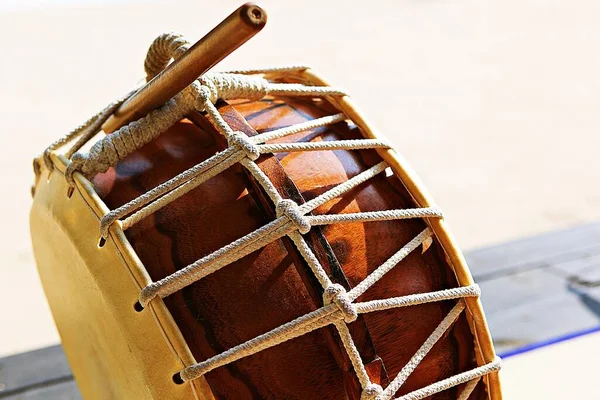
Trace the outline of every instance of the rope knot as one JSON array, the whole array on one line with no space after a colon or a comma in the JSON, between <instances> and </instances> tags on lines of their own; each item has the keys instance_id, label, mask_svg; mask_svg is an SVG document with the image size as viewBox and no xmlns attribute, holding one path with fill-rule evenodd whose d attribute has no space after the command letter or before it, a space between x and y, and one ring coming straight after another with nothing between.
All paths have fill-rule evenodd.
<instances>
[{"instance_id":1,"label":"rope knot","mask_svg":"<svg viewBox=\"0 0 600 400\"><path fill-rule=\"evenodd\" d=\"M247 157L253 161L260 157L260 153L259 149L248 136L241 132L236 131L229 134L227 139L229 147L236 147L241 150L245 153Z\"/></svg>"},{"instance_id":2,"label":"rope knot","mask_svg":"<svg viewBox=\"0 0 600 400\"><path fill-rule=\"evenodd\" d=\"M284 199L279 201L276 207L276 211L277 217L286 216L289 220L293 222L296 227L301 234L305 234L309 232L311 228L311 225L308 219L301 213L298 205L293 201L289 199Z\"/></svg>"},{"instance_id":3,"label":"rope knot","mask_svg":"<svg viewBox=\"0 0 600 400\"><path fill-rule=\"evenodd\" d=\"M203 85L197 88L197 96L194 103L194 107L200 112L204 112L206 109L206 105L209 101L214 104L218 99L214 97L213 93L209 87Z\"/></svg>"},{"instance_id":4,"label":"rope knot","mask_svg":"<svg viewBox=\"0 0 600 400\"><path fill-rule=\"evenodd\" d=\"M73 175L76 171L81 171L87 159L86 155L81 153L77 152L71 158L70 162L67 167L65 173L65 178L70 187L74 187L75 183Z\"/></svg>"},{"instance_id":5,"label":"rope knot","mask_svg":"<svg viewBox=\"0 0 600 400\"><path fill-rule=\"evenodd\" d=\"M371 383L368 386L363 389L360 400L378 400L382 398L384 392L382 387L380 385Z\"/></svg>"},{"instance_id":6,"label":"rope knot","mask_svg":"<svg viewBox=\"0 0 600 400\"><path fill-rule=\"evenodd\" d=\"M343 318L346 323L350 323L355 321L357 319L358 315L357 311L354 305L348 296L346 291L344 287L338 284L333 284L324 289L323 300L325 305L332 303L336 305L343 315Z\"/></svg>"}]
</instances>

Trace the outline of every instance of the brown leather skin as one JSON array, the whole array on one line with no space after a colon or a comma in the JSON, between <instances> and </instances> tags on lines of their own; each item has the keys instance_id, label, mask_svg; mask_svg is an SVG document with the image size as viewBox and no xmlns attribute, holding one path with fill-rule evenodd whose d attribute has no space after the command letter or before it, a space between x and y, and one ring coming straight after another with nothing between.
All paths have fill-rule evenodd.
<instances>
[{"instance_id":1,"label":"brown leather skin","mask_svg":"<svg viewBox=\"0 0 600 400\"><path fill-rule=\"evenodd\" d=\"M288 238L283 238L164 299L195 358L201 361L320 307L322 290ZM200 186L128 230L125 234L154 281L158 280L263 225L274 217L273 207L242 167L235 166ZM212 371L205 376L215 397L222 399L360 399L360 388L334 329L327 327ZM194 114L165 133L106 172L95 177L92 183L109 208L114 209L224 148L224 140L201 114ZM340 224L317 228L305 237L334 281L351 288L426 227L421 219L383 222ZM372 380L384 385L397 374L452 307L453 302L442 302L372 313L360 317L350 327ZM291 153L263 156L256 162L273 181L282 196L300 202L309 200L380 161L378 154L372 150ZM456 287L457 283L440 246L435 239L428 251L415 250L357 301L378 299ZM316 118L337 112L326 102L284 99L217 105L230 125L250 135ZM397 394L406 393L475 366L474 341L464 313L445 336L438 342ZM413 200L395 175L380 174L363 185L317 209L314 214L353 212L415 207ZM279 141L337 140L362 137L359 129L346 123L339 123L333 126L299 133ZM489 398L482 380L469 399ZM435 395L435 399L455 399L460 387Z\"/></svg>"}]
</instances>

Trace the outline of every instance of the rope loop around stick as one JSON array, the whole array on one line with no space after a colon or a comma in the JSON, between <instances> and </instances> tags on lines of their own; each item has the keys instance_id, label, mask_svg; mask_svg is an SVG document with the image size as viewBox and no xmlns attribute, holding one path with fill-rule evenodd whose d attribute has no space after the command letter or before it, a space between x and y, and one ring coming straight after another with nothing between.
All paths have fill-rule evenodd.
<instances>
[{"instance_id":1,"label":"rope loop around stick","mask_svg":"<svg viewBox=\"0 0 600 400\"><path fill-rule=\"evenodd\" d=\"M208 97L213 104L220 99L226 100L231 99L245 99L255 101L262 99L269 93L269 82L265 79L261 77L237 74L221 73L207 73L198 80L202 86L207 88L210 93Z\"/></svg>"}]
</instances>

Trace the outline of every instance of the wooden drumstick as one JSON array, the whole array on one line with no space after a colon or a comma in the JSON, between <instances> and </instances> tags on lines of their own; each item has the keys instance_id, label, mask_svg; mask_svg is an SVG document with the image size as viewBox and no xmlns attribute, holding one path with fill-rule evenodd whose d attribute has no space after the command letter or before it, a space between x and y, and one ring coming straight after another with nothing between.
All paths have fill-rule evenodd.
<instances>
[{"instance_id":1,"label":"wooden drumstick","mask_svg":"<svg viewBox=\"0 0 600 400\"><path fill-rule=\"evenodd\" d=\"M102 128L107 133L113 132L120 127L132 121L140 118L163 104L178 93L251 38L265 26L267 19L266 11L252 3L247 3L241 6L195 44L185 53L157 75L122 104L116 111L105 123Z\"/></svg>"}]
</instances>

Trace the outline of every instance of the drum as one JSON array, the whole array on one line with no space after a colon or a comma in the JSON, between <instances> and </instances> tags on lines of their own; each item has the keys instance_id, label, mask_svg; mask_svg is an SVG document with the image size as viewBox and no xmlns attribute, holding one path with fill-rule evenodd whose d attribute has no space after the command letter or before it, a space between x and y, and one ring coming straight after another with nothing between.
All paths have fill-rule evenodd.
<instances>
[{"instance_id":1,"label":"drum","mask_svg":"<svg viewBox=\"0 0 600 400\"><path fill-rule=\"evenodd\" d=\"M500 361L495 355L480 302L480 292L447 229L441 213L403 159L365 119L344 90L330 86L308 67L197 73L189 61L199 48L215 62L224 55L214 56L215 42L204 40L192 47L178 34L165 34L153 41L145 64L149 84L111 105L53 145L34 161L36 176L31 221L33 246L42 282L78 385L85 398L254 399L501 399L498 377ZM232 15L260 26L264 25L264 10L247 4ZM193 76L191 83L175 79L184 70ZM216 51L231 52L239 43L221 46ZM106 135L97 135L103 125Z\"/></svg>"}]
</instances>

